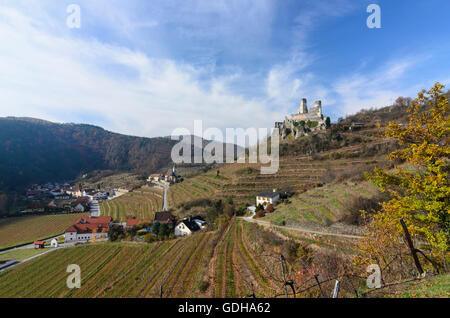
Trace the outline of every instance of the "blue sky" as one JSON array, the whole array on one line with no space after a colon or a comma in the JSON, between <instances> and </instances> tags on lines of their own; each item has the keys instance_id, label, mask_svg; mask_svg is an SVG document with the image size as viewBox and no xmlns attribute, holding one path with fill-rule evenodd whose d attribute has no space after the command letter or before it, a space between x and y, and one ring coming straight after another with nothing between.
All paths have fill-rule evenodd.
<instances>
[{"instance_id":1,"label":"blue sky","mask_svg":"<svg viewBox=\"0 0 450 318\"><path fill-rule=\"evenodd\" d=\"M273 127L273 123L297 111L300 98L307 97L309 105L321 98L324 111L333 120L364 108L386 106L400 96L415 96L419 90L431 87L435 81L450 85L450 18L450 2L446 0L411 1L341 0L326 1L278 0L152 1L22 0L8 1L0 0L0 116L30 116L61 122L81 122L99 125L116 132L149 137L165 135L180 127L192 128L194 119L202 119L205 127ZM368 29L366 7L373 2L381 7L381 29ZM81 7L81 29L71 29L66 26L67 6L74 3Z\"/></svg>"}]
</instances>

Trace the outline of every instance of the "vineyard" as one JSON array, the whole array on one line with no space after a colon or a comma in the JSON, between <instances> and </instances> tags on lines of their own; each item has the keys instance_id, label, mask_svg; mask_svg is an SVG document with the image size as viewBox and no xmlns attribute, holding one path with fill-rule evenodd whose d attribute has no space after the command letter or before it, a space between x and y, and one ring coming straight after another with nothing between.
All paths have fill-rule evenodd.
<instances>
[{"instance_id":1,"label":"vineyard","mask_svg":"<svg viewBox=\"0 0 450 318\"><path fill-rule=\"evenodd\" d=\"M258 297L272 297L278 293L282 285L279 273L272 273L275 258L270 258L262 257L250 247L248 235L249 225L241 220L237 220L232 222L224 232L216 247L215 255L211 261L211 265L214 269L213 282L210 294L211 297L249 297L254 295ZM279 264L276 264L278 270Z\"/></svg>"},{"instance_id":2,"label":"vineyard","mask_svg":"<svg viewBox=\"0 0 450 318\"><path fill-rule=\"evenodd\" d=\"M344 215L346 204L357 198L364 197L370 198L378 193L377 187L366 181L357 183L348 183L328 184L322 187L311 189L305 192L290 198L288 203L284 203L277 206L276 213L268 214L264 219L280 225L283 224L308 224L315 223L321 225L329 225L340 220Z\"/></svg>"},{"instance_id":3,"label":"vineyard","mask_svg":"<svg viewBox=\"0 0 450 318\"><path fill-rule=\"evenodd\" d=\"M162 211L163 191L156 187L142 187L125 194L115 199L102 202L100 210L102 215L110 216L115 220L125 221L127 215L133 215L139 218L149 218L153 219L154 212Z\"/></svg>"},{"instance_id":4,"label":"vineyard","mask_svg":"<svg viewBox=\"0 0 450 318\"><path fill-rule=\"evenodd\" d=\"M24 217L19 217L0 219L0 248L6 248L8 247L26 243L45 238L62 234L66 228L73 224L76 218L83 214L60 214L58 215L30 216Z\"/></svg>"},{"instance_id":5,"label":"vineyard","mask_svg":"<svg viewBox=\"0 0 450 318\"><path fill-rule=\"evenodd\" d=\"M253 204L255 195L260 192L266 190L292 188L290 189L299 190L310 184L320 183L325 175L331 170L336 174L349 170L362 171L374 166L377 162L373 157L365 159L349 159L318 161L308 157L286 157L280 159L280 167L278 173L271 175L264 175L259 173L260 166L256 164L225 164L217 168L219 171L219 176L215 171L202 174L185 180L170 187L168 193L168 202L169 206L174 208L183 203L192 200L202 198L218 198L225 199L231 197L236 204L247 203ZM332 207L322 207L331 219L340 214ZM372 192L369 186L366 191Z\"/></svg>"},{"instance_id":6,"label":"vineyard","mask_svg":"<svg viewBox=\"0 0 450 318\"><path fill-rule=\"evenodd\" d=\"M213 232L196 234L188 238L150 244L100 243L80 246L57 250L8 270L0 273L0 297L159 297L160 288L162 284L164 297L195 297L198 293L197 282L207 263L208 251L208 242ZM67 274L66 269L69 264L78 264L81 269L81 276L82 280L80 289L69 289L66 285Z\"/></svg>"},{"instance_id":7,"label":"vineyard","mask_svg":"<svg viewBox=\"0 0 450 318\"><path fill-rule=\"evenodd\" d=\"M280 287L276 279L269 278L269 264L263 263L249 246L247 234L249 229L247 224L241 221L233 221L221 231L197 233L189 237L167 241L147 244L117 243L99 243L84 245L56 250L0 273L0 297L159 297L162 288L163 297L204 297L210 295L216 297L244 297L254 293L259 296L270 296L275 294ZM65 270L69 264L78 264L81 269L81 289L70 289L65 285L68 274ZM209 290L202 290L199 286L199 282L206 282Z\"/></svg>"}]
</instances>

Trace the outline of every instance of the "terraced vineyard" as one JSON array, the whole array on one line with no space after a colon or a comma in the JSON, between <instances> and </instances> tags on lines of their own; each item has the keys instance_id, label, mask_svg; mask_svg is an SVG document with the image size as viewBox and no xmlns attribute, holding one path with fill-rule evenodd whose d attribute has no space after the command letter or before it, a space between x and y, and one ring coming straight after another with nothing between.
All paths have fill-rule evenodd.
<instances>
[{"instance_id":1,"label":"terraced vineyard","mask_svg":"<svg viewBox=\"0 0 450 318\"><path fill-rule=\"evenodd\" d=\"M271 265L264 262L263 258L257 256L249 246L246 234L249 225L241 220L237 220L232 222L223 235L216 248L216 255L212 260L212 265L214 268L213 282L210 296L215 297L248 297L254 294L259 297L272 297L280 292L281 285L277 279L271 274L269 269Z\"/></svg>"},{"instance_id":2,"label":"terraced vineyard","mask_svg":"<svg viewBox=\"0 0 450 318\"><path fill-rule=\"evenodd\" d=\"M377 164L378 160L383 160L383 158L347 159L319 161L305 156L303 157L285 157L280 159L280 165L279 170L276 174L270 175L266 175L260 174L260 166L257 164L225 164L219 167L220 172L219 176L210 172L186 179L181 183L170 186L168 194L168 202L170 207L176 207L181 203L195 199L212 197L225 199L231 196L235 203L249 203L253 204L255 195L260 192L266 190L272 190L273 188L290 187L296 190L303 189L305 185L318 183L322 181L324 175L331 170L336 174L344 171L353 170L364 170Z\"/></svg>"},{"instance_id":3,"label":"terraced vineyard","mask_svg":"<svg viewBox=\"0 0 450 318\"><path fill-rule=\"evenodd\" d=\"M59 214L57 215L31 216L0 219L0 248L4 248L30 242L36 240L58 235L63 233L66 228L73 224L76 218L84 214Z\"/></svg>"},{"instance_id":4,"label":"terraced vineyard","mask_svg":"<svg viewBox=\"0 0 450 318\"><path fill-rule=\"evenodd\" d=\"M329 184L319 188L315 188L290 198L290 202L278 205L275 213L272 213L263 218L263 220L268 220L280 225L298 223L302 224L307 223L315 223L323 225L329 225L341 219L344 214L346 203L358 197L373 197L378 191L376 187L366 180L365 182L356 183L349 183Z\"/></svg>"},{"instance_id":5,"label":"terraced vineyard","mask_svg":"<svg viewBox=\"0 0 450 318\"><path fill-rule=\"evenodd\" d=\"M57 250L0 273L0 297L159 297L160 286L162 286L164 297L194 297L199 295L197 283L204 273L207 266L210 249L207 244L213 234L212 232L202 232L187 238L149 244L98 243ZM69 289L66 285L66 280L69 274L65 272L69 264L78 264L81 269L81 288Z\"/></svg>"},{"instance_id":6,"label":"terraced vineyard","mask_svg":"<svg viewBox=\"0 0 450 318\"><path fill-rule=\"evenodd\" d=\"M104 215L110 216L115 220L125 220L127 215L133 215L139 218L149 218L153 219L154 212L162 210L163 192L162 190L156 187L143 187L127 193L115 199L102 202L101 207L101 214Z\"/></svg>"}]
</instances>

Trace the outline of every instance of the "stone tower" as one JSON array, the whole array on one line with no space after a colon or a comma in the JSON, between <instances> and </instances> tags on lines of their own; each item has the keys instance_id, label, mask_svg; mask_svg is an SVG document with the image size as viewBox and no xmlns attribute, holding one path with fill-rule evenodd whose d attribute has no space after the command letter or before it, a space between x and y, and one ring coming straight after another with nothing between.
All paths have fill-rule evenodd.
<instances>
[{"instance_id":1,"label":"stone tower","mask_svg":"<svg viewBox=\"0 0 450 318\"><path fill-rule=\"evenodd\" d=\"M322 115L322 109L321 100L317 100L319 101L315 101L314 106L314 108L317 112L317 114L320 118Z\"/></svg>"},{"instance_id":2,"label":"stone tower","mask_svg":"<svg viewBox=\"0 0 450 318\"><path fill-rule=\"evenodd\" d=\"M308 113L307 104L307 100L306 98L302 98L300 102L299 112L297 113L301 114L305 114Z\"/></svg>"}]
</instances>

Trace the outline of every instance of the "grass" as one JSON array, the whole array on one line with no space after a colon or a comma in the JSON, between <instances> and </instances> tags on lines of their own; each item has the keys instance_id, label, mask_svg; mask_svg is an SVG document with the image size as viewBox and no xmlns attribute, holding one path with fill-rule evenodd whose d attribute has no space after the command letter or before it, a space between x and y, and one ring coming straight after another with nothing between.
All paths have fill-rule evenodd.
<instances>
[{"instance_id":1,"label":"grass","mask_svg":"<svg viewBox=\"0 0 450 318\"><path fill-rule=\"evenodd\" d=\"M392 297L411 298L450 298L450 274L436 276L429 281L418 283L412 282L398 294L391 295Z\"/></svg>"},{"instance_id":2,"label":"grass","mask_svg":"<svg viewBox=\"0 0 450 318\"><path fill-rule=\"evenodd\" d=\"M14 260L21 261L33 256L44 253L45 252L49 250L50 249L33 249L35 248L27 249L29 248L25 249L12 250L0 253L0 261L10 260Z\"/></svg>"},{"instance_id":3,"label":"grass","mask_svg":"<svg viewBox=\"0 0 450 318\"><path fill-rule=\"evenodd\" d=\"M0 219L0 248L5 248L14 246L58 235L63 233L66 228L73 224L74 220L84 214L59 214L55 215L31 216L20 217L16 217Z\"/></svg>"}]
</instances>

